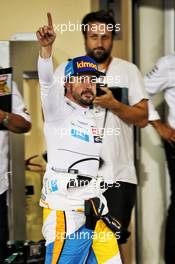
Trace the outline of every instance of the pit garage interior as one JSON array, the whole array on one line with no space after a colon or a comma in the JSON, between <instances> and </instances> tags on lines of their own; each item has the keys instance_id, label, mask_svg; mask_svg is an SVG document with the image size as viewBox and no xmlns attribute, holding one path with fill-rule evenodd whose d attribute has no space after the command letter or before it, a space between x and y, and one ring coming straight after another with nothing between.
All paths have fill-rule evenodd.
<instances>
[{"instance_id":1,"label":"pit garage interior","mask_svg":"<svg viewBox=\"0 0 175 264\"><path fill-rule=\"evenodd\" d=\"M42 239L41 229L42 225L42 210L38 204L46 163L43 157L46 147L43 131L43 118L41 106L37 70L37 61L39 46L35 37L35 32L39 26L46 23L46 13L50 10L56 23L65 23L69 21L80 24L82 18L86 13L100 9L113 10L117 22L121 24L121 31L118 37L114 40L113 55L134 62L139 68L143 76L152 68L159 57L174 51L175 41L175 0L140 0L136 1L126 0L63 0L34 0L29 1L13 0L1 1L1 11L0 22L4 25L1 29L0 40L0 55L2 67L13 67L13 78L23 96L27 108L31 115L32 123L32 130L23 136L10 133L9 178L10 182L9 195L9 224L11 240L29 240L38 241ZM134 129L133 145L135 152L135 161L139 184L137 191L137 201L132 216L130 227L132 234L125 248L126 254L125 264L163 264L163 249L165 220L170 194L168 175L162 141L152 127L149 125L142 130ZM54 61L55 67L69 58L84 54L82 32L65 32L58 35L54 47ZM153 98L155 105L163 116L166 108L163 102L162 93Z\"/></svg>"}]
</instances>

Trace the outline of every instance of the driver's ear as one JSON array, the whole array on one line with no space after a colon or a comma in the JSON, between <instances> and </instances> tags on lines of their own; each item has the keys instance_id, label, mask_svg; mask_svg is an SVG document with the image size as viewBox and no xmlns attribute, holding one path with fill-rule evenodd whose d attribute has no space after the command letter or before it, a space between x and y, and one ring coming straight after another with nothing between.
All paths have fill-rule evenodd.
<instances>
[{"instance_id":1,"label":"driver's ear","mask_svg":"<svg viewBox=\"0 0 175 264\"><path fill-rule=\"evenodd\" d=\"M65 92L65 96L69 91L70 93L71 83L67 82L66 82L64 84Z\"/></svg>"},{"instance_id":2,"label":"driver's ear","mask_svg":"<svg viewBox=\"0 0 175 264\"><path fill-rule=\"evenodd\" d=\"M64 85L64 86L66 89L70 89L71 85L70 83L66 82Z\"/></svg>"}]
</instances>

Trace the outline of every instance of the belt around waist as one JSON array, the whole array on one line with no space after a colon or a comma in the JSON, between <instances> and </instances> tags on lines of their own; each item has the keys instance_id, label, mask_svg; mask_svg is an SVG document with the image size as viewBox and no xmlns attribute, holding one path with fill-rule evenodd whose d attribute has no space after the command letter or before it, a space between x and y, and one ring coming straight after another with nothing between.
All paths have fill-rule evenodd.
<instances>
[{"instance_id":1,"label":"belt around waist","mask_svg":"<svg viewBox=\"0 0 175 264\"><path fill-rule=\"evenodd\" d=\"M76 178L70 179L67 185L67 188L71 188L87 186L93 178L94 179L101 178L100 187L100 189L105 189L115 187L117 185L116 183L112 184L104 181L103 177L99 176L94 176L86 174L84 174L75 169L67 169L69 170L64 169L52 168L54 167L51 168L54 172L59 173L64 173L73 174L77 177Z\"/></svg>"},{"instance_id":2,"label":"belt around waist","mask_svg":"<svg viewBox=\"0 0 175 264\"><path fill-rule=\"evenodd\" d=\"M65 173L74 174L78 176L86 177L91 179L95 179L99 176L88 175L90 174L85 174L81 172L78 171L80 170L74 169L64 169L56 168L52 167L51 170L58 173Z\"/></svg>"},{"instance_id":3,"label":"belt around waist","mask_svg":"<svg viewBox=\"0 0 175 264\"><path fill-rule=\"evenodd\" d=\"M88 185L92 179L96 179L97 177L91 175L85 174L84 174L80 172L76 169L65 169L53 168L53 167L51 168L54 172L59 173L63 173L74 174L76 176L76 180L74 177L74 179L70 179L70 180L67 185L67 189L68 188L82 187Z\"/></svg>"}]
</instances>

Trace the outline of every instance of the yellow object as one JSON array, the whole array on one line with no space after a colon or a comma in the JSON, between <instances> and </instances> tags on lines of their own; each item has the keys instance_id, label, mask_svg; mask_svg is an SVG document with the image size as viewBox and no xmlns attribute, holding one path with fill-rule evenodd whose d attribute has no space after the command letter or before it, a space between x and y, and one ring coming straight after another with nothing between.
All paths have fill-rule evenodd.
<instances>
[{"instance_id":1,"label":"yellow object","mask_svg":"<svg viewBox=\"0 0 175 264\"><path fill-rule=\"evenodd\" d=\"M119 250L117 242L117 240L114 234L105 224L102 220L98 220L100 221L97 221L93 236L93 241L92 246L93 250L98 262L98 264L101 264L106 262L114 256L119 254ZM109 249L113 249L114 250L109 250Z\"/></svg>"}]
</instances>

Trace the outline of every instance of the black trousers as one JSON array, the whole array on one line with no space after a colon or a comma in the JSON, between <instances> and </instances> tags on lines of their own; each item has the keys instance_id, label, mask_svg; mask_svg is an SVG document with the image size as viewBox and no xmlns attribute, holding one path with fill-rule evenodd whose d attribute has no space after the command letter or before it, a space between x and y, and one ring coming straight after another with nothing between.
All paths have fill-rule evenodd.
<instances>
[{"instance_id":1,"label":"black trousers","mask_svg":"<svg viewBox=\"0 0 175 264\"><path fill-rule=\"evenodd\" d=\"M169 174L170 178L170 184L171 190L170 205L168 211L166 222L165 239L165 260L166 264L171 264L175 263L175 143L172 145L166 142L165 143L165 149L168 167Z\"/></svg>"},{"instance_id":2,"label":"black trousers","mask_svg":"<svg viewBox=\"0 0 175 264\"><path fill-rule=\"evenodd\" d=\"M107 201L108 207L110 214L118 220L119 220L123 227L127 229L129 225L131 217L132 210L135 204L136 196L136 190L137 186L134 184L129 183L125 182L118 182L119 186L118 187L114 187L108 188L106 192L104 192L104 195ZM118 241L120 245L121 244L125 243L128 241L126 240L124 241Z\"/></svg>"},{"instance_id":3,"label":"black trousers","mask_svg":"<svg viewBox=\"0 0 175 264\"><path fill-rule=\"evenodd\" d=\"M2 194L0 194L0 263L4 262L3 261L7 256L7 243L9 234L8 231L8 209L6 203L7 193L5 192Z\"/></svg>"}]
</instances>

